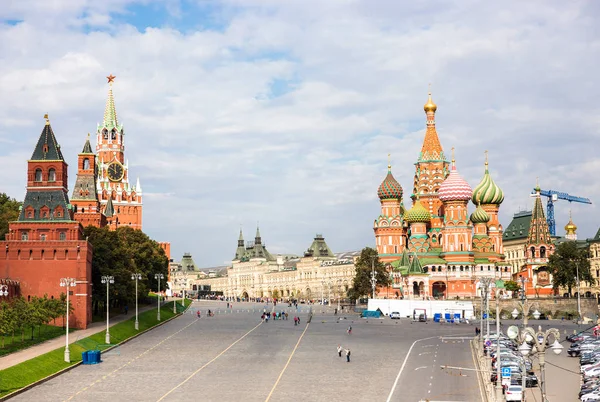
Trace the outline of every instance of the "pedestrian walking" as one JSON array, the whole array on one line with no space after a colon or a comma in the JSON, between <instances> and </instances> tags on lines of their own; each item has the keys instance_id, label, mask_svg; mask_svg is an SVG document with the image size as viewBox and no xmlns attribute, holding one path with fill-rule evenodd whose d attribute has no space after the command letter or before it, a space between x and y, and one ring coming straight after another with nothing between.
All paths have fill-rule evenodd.
<instances>
[{"instance_id":1,"label":"pedestrian walking","mask_svg":"<svg viewBox=\"0 0 600 402\"><path fill-rule=\"evenodd\" d=\"M345 353L346 355L347 362L350 362L350 357L351 353L350 349L346 349Z\"/></svg>"},{"instance_id":2,"label":"pedestrian walking","mask_svg":"<svg viewBox=\"0 0 600 402\"><path fill-rule=\"evenodd\" d=\"M352 333L352 326L349 326L347 330L347 333L350 334Z\"/></svg>"},{"instance_id":3,"label":"pedestrian walking","mask_svg":"<svg viewBox=\"0 0 600 402\"><path fill-rule=\"evenodd\" d=\"M337 349L339 357L342 357L342 353L343 349L341 346L342 345L338 345Z\"/></svg>"}]
</instances>

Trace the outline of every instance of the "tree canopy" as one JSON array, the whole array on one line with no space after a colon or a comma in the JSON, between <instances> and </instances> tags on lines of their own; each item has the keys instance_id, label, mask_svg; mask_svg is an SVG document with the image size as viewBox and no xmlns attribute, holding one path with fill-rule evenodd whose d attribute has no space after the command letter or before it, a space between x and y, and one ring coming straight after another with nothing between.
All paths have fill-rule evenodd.
<instances>
[{"instance_id":1,"label":"tree canopy","mask_svg":"<svg viewBox=\"0 0 600 402\"><path fill-rule=\"evenodd\" d=\"M383 264L379 259L377 251L371 247L367 247L362 250L360 255L355 264L356 273L354 278L352 287L348 292L351 299L355 300L363 296L366 296L372 293L371 274L374 266L375 276L377 280L376 284L378 287L383 286L388 286L391 282L390 277Z\"/></svg>"},{"instance_id":2,"label":"tree canopy","mask_svg":"<svg viewBox=\"0 0 600 402\"><path fill-rule=\"evenodd\" d=\"M161 290L166 290L169 260L158 243L139 230L124 226L119 228L115 231L110 231L107 227L101 228L89 226L83 230L93 247L92 274L92 300L96 312L99 303L103 303L106 299L106 285L101 283L101 277L109 275L114 277L114 282L109 288L111 304L122 306L135 301L135 281L131 279L133 272L142 274L142 280L138 282L138 297L144 297L150 290L157 291L158 285L154 274L163 274L164 278L160 283Z\"/></svg>"},{"instance_id":3,"label":"tree canopy","mask_svg":"<svg viewBox=\"0 0 600 402\"><path fill-rule=\"evenodd\" d=\"M577 270L580 281L585 281L593 286L595 281L591 273L588 257L588 250L579 248L578 249L576 241L570 241L559 244L556 248L554 254L550 256L548 265L549 269L553 276L553 288L555 291L562 287L566 287L570 296L572 292L572 288L577 286Z\"/></svg>"},{"instance_id":4,"label":"tree canopy","mask_svg":"<svg viewBox=\"0 0 600 402\"><path fill-rule=\"evenodd\" d=\"M0 240L4 240L6 233L8 233L9 222L18 220L19 208L23 204L15 199L11 198L5 193L0 193Z\"/></svg>"}]
</instances>

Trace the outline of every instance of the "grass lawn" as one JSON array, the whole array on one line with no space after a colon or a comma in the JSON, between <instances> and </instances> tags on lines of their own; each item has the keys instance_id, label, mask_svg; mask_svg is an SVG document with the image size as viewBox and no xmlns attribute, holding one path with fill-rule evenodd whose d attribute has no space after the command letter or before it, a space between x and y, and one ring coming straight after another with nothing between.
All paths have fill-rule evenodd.
<instances>
[{"instance_id":1,"label":"grass lawn","mask_svg":"<svg viewBox=\"0 0 600 402\"><path fill-rule=\"evenodd\" d=\"M24 342L21 341L21 332L15 332L14 339L11 333L0 338L0 344L1 346L3 341L4 346L0 350L0 357L13 353L44 342L51 339L61 336L65 334L65 328L49 325L43 325L40 327L35 327L34 332L34 338L31 340L31 328L26 328L24 332ZM74 329L70 329L70 333L74 331Z\"/></svg>"},{"instance_id":2,"label":"grass lawn","mask_svg":"<svg viewBox=\"0 0 600 402\"><path fill-rule=\"evenodd\" d=\"M86 350L93 349L105 350L105 330L70 345L71 363L65 363L64 358L64 347L62 347L4 370L0 370L0 397L2 397L81 361L81 353ZM135 316L128 320L110 327L111 343L116 344L160 323L156 319L156 311L150 310L139 315L139 332L134 329ZM173 301L161 307L161 321L165 321L174 316L173 311ZM181 314L182 306L178 302L177 312ZM186 308L191 304L191 300L185 300Z\"/></svg>"}]
</instances>

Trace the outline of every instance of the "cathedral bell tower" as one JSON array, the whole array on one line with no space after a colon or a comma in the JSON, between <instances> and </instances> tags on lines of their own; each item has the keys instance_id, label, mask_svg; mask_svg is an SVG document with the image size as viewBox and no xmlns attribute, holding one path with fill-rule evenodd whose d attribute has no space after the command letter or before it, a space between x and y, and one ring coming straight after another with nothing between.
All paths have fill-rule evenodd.
<instances>
[{"instance_id":1,"label":"cathedral bell tower","mask_svg":"<svg viewBox=\"0 0 600 402\"><path fill-rule=\"evenodd\" d=\"M98 124L96 137L97 143L96 148L98 164L97 175L97 192L99 193L102 212L106 210L109 198L113 202L113 221L115 225L110 228L124 225L142 230L142 191L139 180L133 185L129 174L128 163L124 156L125 148L124 143L125 135L122 123L118 122L112 87L115 77L111 74L108 78L109 90L102 124Z\"/></svg>"}]
</instances>

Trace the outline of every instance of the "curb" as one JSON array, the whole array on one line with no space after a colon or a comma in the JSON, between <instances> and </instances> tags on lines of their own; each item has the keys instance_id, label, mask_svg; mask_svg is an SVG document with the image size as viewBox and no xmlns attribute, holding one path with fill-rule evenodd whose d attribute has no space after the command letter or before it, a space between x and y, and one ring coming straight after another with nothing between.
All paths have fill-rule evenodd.
<instances>
[{"instance_id":1,"label":"curb","mask_svg":"<svg viewBox=\"0 0 600 402\"><path fill-rule=\"evenodd\" d=\"M59 371L28 385L2 397L0 397L0 401L4 401L16 396L34 387L46 382L75 368L82 364L82 360L76 363ZM109 351L138 337L177 318L182 315L184 315L191 305L191 304L185 308L182 313L176 315L151 327L120 342L100 352L102 353Z\"/></svg>"},{"instance_id":2,"label":"curb","mask_svg":"<svg viewBox=\"0 0 600 402\"><path fill-rule=\"evenodd\" d=\"M479 355L478 340L479 339L475 338L470 341L473 359L476 365L477 373L481 396L484 398L484 402L492 402L495 400L492 396L489 391L488 383L492 384L486 381L486 377L484 377L481 365L481 361Z\"/></svg>"}]
</instances>

